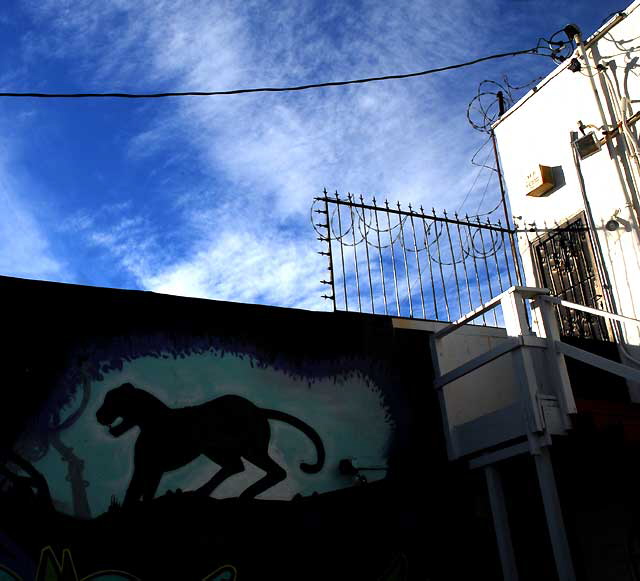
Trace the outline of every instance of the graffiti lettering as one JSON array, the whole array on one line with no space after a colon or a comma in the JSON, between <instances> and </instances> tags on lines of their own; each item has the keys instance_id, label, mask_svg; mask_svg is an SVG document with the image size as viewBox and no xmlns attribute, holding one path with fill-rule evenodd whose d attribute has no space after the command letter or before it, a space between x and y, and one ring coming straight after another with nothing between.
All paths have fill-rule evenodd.
<instances>
[{"instance_id":1,"label":"graffiti lettering","mask_svg":"<svg viewBox=\"0 0 640 581\"><path fill-rule=\"evenodd\" d=\"M63 549L61 559L57 558L51 547L45 547L41 552L38 568L35 577L35 581L141 581L135 575L119 570L106 570L95 572L81 578L78 577L71 553L69 549ZM202 581L235 581L237 577L237 570L232 565L225 565L218 568L212 573L206 576ZM0 581L28 581L7 567L0 565Z\"/></svg>"}]
</instances>

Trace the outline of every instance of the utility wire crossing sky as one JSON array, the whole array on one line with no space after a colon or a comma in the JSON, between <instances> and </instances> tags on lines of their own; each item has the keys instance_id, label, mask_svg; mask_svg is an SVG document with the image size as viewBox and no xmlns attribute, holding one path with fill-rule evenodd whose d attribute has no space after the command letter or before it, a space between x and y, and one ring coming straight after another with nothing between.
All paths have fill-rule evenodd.
<instances>
[{"instance_id":1,"label":"utility wire crossing sky","mask_svg":"<svg viewBox=\"0 0 640 581\"><path fill-rule=\"evenodd\" d=\"M237 89L217 91L193 91L149 93L61 93L13 92L0 92L0 97L64 98L98 98L102 97L144 99L172 97L233 95L266 92L290 92L329 87L369 83L373 82L413 78L466 67L490 60L527 54L539 54L543 56L550 56L551 50L548 55L540 52L540 46L528 49L487 56L462 63L416 72L381 76L343 81L336 81L285 87L268 87Z\"/></svg>"}]
</instances>

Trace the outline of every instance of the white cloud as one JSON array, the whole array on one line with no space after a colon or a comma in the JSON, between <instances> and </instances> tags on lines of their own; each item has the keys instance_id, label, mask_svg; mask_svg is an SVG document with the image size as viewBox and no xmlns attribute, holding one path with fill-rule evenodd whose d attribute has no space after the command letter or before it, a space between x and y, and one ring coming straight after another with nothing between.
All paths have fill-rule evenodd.
<instances>
[{"instance_id":1,"label":"white cloud","mask_svg":"<svg viewBox=\"0 0 640 581\"><path fill-rule=\"evenodd\" d=\"M167 225L129 224L126 237L118 224L89 233L90 240L109 249L144 287L165 292L276 304L321 306L323 266L310 258L319 247L307 219L310 202L324 187L425 205L455 209L467 191L474 168L466 162L482 139L467 128L463 108L472 95L459 88L478 85L464 72L443 77L328 89L292 94L267 94L181 100L159 112L153 123L129 143L130 162L170 154L177 133L187 141L203 174L223 178L230 190L183 192L176 204L176 228L190 228L199 235L187 255L166 257L153 239L153 231ZM372 2L357 6L342 2L306 3L225 2L158 0L120 0L102 4L87 0L42 0L29 4L34 14L56 30L43 49L35 43L30 48L74 60L85 81L107 88L198 90L300 83L414 70L457 62L487 51L492 32L498 29L497 3L454 0L444 8L432 2L398 2L391 11L387 2Z\"/></svg>"},{"instance_id":2,"label":"white cloud","mask_svg":"<svg viewBox=\"0 0 640 581\"><path fill-rule=\"evenodd\" d=\"M53 280L68 280L69 273L66 267L57 260L45 233L47 228L42 226L35 208L30 207L27 201L31 199L29 187L9 172L5 159L0 159L0 249L0 273L7 276Z\"/></svg>"},{"instance_id":3,"label":"white cloud","mask_svg":"<svg viewBox=\"0 0 640 581\"><path fill-rule=\"evenodd\" d=\"M249 232L230 231L213 240L204 243L195 254L143 280L145 287L162 293L245 302L257 302L305 308L322 308L317 291L317 279L323 263L295 240L266 239Z\"/></svg>"}]
</instances>

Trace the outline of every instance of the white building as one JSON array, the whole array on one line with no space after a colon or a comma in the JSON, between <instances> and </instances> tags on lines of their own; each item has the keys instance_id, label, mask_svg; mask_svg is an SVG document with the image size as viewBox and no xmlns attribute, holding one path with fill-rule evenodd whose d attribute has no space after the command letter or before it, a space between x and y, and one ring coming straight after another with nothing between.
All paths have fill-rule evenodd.
<instances>
[{"instance_id":1,"label":"white building","mask_svg":"<svg viewBox=\"0 0 640 581\"><path fill-rule=\"evenodd\" d=\"M640 109L640 2L636 1L623 12L618 13L589 38L582 39L578 31L569 29L565 41L571 37L577 43L574 53L504 114L494 125L504 177L516 226L524 231L518 237L527 286L549 287L553 294L570 301L636 319L640 318L640 172L638 132L635 123ZM564 335L608 340L620 344L620 360L629 364L640 362L637 348L629 347L640 344L640 327L628 323L619 328L598 318L561 309L561 327ZM640 389L631 387L631 398L640 402Z\"/></svg>"}]
</instances>

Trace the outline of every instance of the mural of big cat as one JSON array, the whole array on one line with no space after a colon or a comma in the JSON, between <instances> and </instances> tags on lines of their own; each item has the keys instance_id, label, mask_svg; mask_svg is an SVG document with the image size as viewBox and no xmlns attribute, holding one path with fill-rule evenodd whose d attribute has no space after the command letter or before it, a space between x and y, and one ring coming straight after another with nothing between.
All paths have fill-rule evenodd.
<instances>
[{"instance_id":1,"label":"mural of big cat","mask_svg":"<svg viewBox=\"0 0 640 581\"><path fill-rule=\"evenodd\" d=\"M12 307L3 330L4 377L0 479L0 580L163 579L424 579L438 571L426 561L419 528L425 523L421 499L449 488L443 476L446 463L436 400L428 386L431 372L425 334L393 329L389 318L264 307L6 278L0 278L0 292ZM444 496L429 511L430 522L436 523L439 516Z\"/></svg>"}]
</instances>

